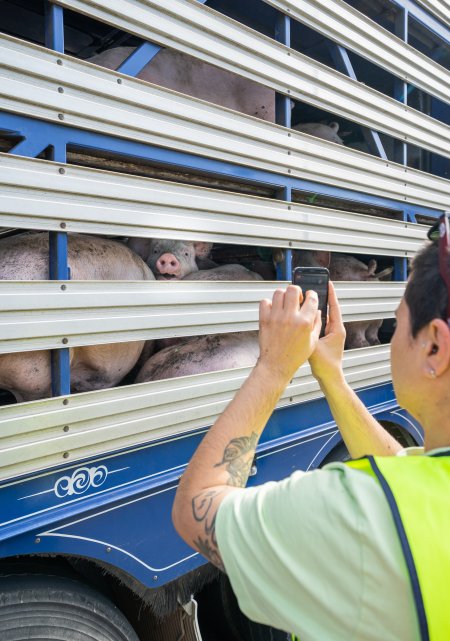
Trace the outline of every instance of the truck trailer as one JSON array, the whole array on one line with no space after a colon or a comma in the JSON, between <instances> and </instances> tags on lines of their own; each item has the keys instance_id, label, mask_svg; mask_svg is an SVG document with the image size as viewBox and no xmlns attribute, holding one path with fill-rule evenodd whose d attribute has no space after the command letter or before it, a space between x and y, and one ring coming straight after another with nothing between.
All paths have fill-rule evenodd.
<instances>
[{"instance_id":1,"label":"truck trailer","mask_svg":"<svg viewBox=\"0 0 450 641\"><path fill-rule=\"evenodd\" d=\"M247 377L250 367L224 368L175 377L136 383L131 370L116 386L71 389L71 363L76 349L255 331L258 326L258 303L291 280L292 266L306 251L349 255L392 272L392 280L348 280L335 283L346 323L381 322L375 343L344 351L344 375L373 415L406 446L423 444L421 426L397 404L390 376L389 346L395 310L404 289L410 261L426 239L427 227L449 207L450 9L447 0L22 0L0 0L0 266L3 246L40 231L48 237L48 279L0 277L0 371L10 355L45 355L51 375L51 393L29 401L6 382L0 392L0 639L10 641L37 638L73 641L173 641L182 639L244 641L253 638L251 625L239 610L227 579L178 538L171 521L171 508L178 481L201 439ZM252 270L263 265L266 276L257 280L76 280L69 258L69 238L81 235L127 243L134 238L209 242L215 264L239 262ZM302 366L284 393L263 434L253 465L249 485L279 480L298 470L311 470L349 456L318 385L306 364ZM241 82L238 99L257 88L274 103L250 114L214 100L224 77ZM207 70L212 82L201 96L172 88L179 60L189 60ZM166 78L155 84L143 76L167 52L173 52ZM124 54L116 67L103 62L120 51ZM323 127L342 138L324 139ZM261 628L259 638L273 638Z\"/></svg>"}]
</instances>

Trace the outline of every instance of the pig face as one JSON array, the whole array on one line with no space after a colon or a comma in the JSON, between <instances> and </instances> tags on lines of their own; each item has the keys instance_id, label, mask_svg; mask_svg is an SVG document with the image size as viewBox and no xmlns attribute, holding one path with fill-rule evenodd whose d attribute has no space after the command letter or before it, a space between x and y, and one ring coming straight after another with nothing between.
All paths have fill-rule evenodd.
<instances>
[{"instance_id":1,"label":"pig face","mask_svg":"<svg viewBox=\"0 0 450 641\"><path fill-rule=\"evenodd\" d=\"M191 273L199 270L196 261L196 257L206 258L212 246L208 243L199 242L155 239L151 241L147 261L149 266L155 275L157 279L162 280L182 279Z\"/></svg>"}]
</instances>

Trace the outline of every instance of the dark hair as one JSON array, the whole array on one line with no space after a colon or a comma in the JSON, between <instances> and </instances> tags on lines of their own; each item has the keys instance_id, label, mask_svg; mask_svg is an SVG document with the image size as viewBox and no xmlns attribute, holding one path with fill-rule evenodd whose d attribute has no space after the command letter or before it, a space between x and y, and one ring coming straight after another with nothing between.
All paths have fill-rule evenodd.
<instances>
[{"instance_id":1,"label":"dark hair","mask_svg":"<svg viewBox=\"0 0 450 641\"><path fill-rule=\"evenodd\" d=\"M412 270L407 285L404 297L409 309L411 322L411 332L413 337L434 318L440 318L446 320L448 295L446 284L440 275L439 266L438 240L426 244L415 257L412 264Z\"/></svg>"}]
</instances>

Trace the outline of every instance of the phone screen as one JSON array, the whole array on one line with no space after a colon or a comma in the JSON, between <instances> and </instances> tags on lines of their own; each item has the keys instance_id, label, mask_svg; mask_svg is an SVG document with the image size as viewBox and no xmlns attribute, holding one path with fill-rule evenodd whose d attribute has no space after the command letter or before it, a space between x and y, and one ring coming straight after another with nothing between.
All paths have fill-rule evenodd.
<instances>
[{"instance_id":1,"label":"phone screen","mask_svg":"<svg viewBox=\"0 0 450 641\"><path fill-rule=\"evenodd\" d=\"M309 290L313 290L317 293L319 301L319 308L322 313L322 326L320 336L324 335L327 317L328 307L328 294L329 270L323 267L298 267L293 272L292 283L301 287L304 294Z\"/></svg>"}]
</instances>

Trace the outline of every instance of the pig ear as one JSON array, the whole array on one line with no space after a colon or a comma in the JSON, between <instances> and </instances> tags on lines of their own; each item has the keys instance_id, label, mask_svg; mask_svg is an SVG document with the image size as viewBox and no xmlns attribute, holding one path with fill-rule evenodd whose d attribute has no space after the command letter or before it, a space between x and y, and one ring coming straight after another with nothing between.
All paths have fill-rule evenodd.
<instances>
[{"instance_id":1,"label":"pig ear","mask_svg":"<svg viewBox=\"0 0 450 641\"><path fill-rule=\"evenodd\" d=\"M338 123L334 121L330 123L329 122L329 127L336 133L338 132L339 128L339 123Z\"/></svg>"},{"instance_id":2,"label":"pig ear","mask_svg":"<svg viewBox=\"0 0 450 641\"><path fill-rule=\"evenodd\" d=\"M377 267L377 262L375 259L371 259L369 262L368 267L368 274L371 275L375 275L375 274Z\"/></svg>"},{"instance_id":3,"label":"pig ear","mask_svg":"<svg viewBox=\"0 0 450 641\"><path fill-rule=\"evenodd\" d=\"M196 257L203 258L207 258L209 255L213 246L213 243L201 242L194 242L193 244L195 252Z\"/></svg>"},{"instance_id":4,"label":"pig ear","mask_svg":"<svg viewBox=\"0 0 450 641\"><path fill-rule=\"evenodd\" d=\"M314 257L317 262L318 266L324 267L327 268L330 266L331 254L329 251L315 251L314 253Z\"/></svg>"},{"instance_id":5,"label":"pig ear","mask_svg":"<svg viewBox=\"0 0 450 641\"><path fill-rule=\"evenodd\" d=\"M380 281L386 280L390 280L393 271L393 267L389 267L376 274L375 273L376 278Z\"/></svg>"}]
</instances>

